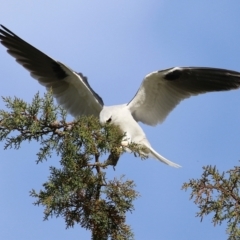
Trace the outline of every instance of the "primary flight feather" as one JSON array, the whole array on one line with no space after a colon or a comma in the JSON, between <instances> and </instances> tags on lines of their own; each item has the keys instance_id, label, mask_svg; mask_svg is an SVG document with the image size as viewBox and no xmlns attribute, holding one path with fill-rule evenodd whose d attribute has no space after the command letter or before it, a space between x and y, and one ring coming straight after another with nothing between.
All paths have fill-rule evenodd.
<instances>
[{"instance_id":1,"label":"primary flight feather","mask_svg":"<svg viewBox=\"0 0 240 240\"><path fill-rule=\"evenodd\" d=\"M168 114L173 110L176 105L186 98L203 93L215 91L222 91L236 89L240 87L240 73L235 71L214 68L196 67L176 67L153 72L146 76L137 92L131 101L126 104L111 106L105 106L100 96L92 89L87 80L82 74L74 71L62 63L53 59L29 44L20 38L4 26L0 25L0 42L7 48L7 52L15 58L18 63L28 70L33 78L48 89L52 89L53 94L59 104L65 108L69 113L75 117L83 115L92 115L97 116L102 124L111 123L119 126L126 136L122 143L125 147L130 142L134 142L142 145L147 150L143 153L159 160L164 163L174 167L180 167L179 165L170 161L162 156L153 149L148 141L144 132L138 123L139 121L153 126L164 121Z\"/></svg>"}]
</instances>

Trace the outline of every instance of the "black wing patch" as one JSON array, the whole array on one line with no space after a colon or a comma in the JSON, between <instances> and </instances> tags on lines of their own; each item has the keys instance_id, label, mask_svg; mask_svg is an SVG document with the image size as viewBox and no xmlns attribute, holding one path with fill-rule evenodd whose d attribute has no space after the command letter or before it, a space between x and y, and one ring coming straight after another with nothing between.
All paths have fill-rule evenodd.
<instances>
[{"instance_id":1,"label":"black wing patch","mask_svg":"<svg viewBox=\"0 0 240 240\"><path fill-rule=\"evenodd\" d=\"M0 29L0 40L1 44L5 46L8 50L6 51L15 58L17 62L21 64L25 68L32 74L38 77L53 77L60 80L65 78L68 76L66 73L57 62L49 57L45 54L34 47L16 35L4 26L0 25L3 29Z\"/></svg>"}]
</instances>

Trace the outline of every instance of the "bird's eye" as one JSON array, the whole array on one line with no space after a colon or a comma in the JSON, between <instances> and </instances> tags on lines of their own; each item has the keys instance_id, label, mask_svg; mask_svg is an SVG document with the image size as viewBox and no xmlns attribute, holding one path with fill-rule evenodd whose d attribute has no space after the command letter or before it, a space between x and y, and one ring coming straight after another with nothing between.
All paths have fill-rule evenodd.
<instances>
[{"instance_id":1,"label":"bird's eye","mask_svg":"<svg viewBox=\"0 0 240 240\"><path fill-rule=\"evenodd\" d=\"M106 123L110 123L112 119L111 116L106 122Z\"/></svg>"}]
</instances>

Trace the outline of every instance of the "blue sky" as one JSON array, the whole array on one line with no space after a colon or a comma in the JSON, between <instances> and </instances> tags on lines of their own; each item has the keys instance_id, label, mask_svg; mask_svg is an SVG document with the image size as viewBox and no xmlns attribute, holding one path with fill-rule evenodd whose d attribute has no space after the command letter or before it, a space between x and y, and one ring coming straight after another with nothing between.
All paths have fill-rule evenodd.
<instances>
[{"instance_id":1,"label":"blue sky","mask_svg":"<svg viewBox=\"0 0 240 240\"><path fill-rule=\"evenodd\" d=\"M19 1L10 0L1 2L0 22L28 42L55 59L60 61L87 76L91 85L103 98L106 105L117 104L127 102L133 97L145 75L153 71L176 66L202 66L224 68L240 71L240 35L239 20L240 2L236 0L228 1L187 0L159 1L154 0L88 1L71 0L67 1ZM217 239L222 240L226 239L225 224L213 228L210 217L206 218L201 222L195 215L197 208L189 198L189 193L179 190L184 182L200 176L204 165L216 165L222 172L238 164L240 159L240 106L240 90L221 93L212 93L192 98L183 102L171 113L163 124L154 128L142 125L153 147L162 155L184 167L180 169L174 169L152 159L142 161L129 154L125 154L121 159L115 171L109 171L109 177L125 174L127 179L133 179L141 196L135 203L135 211L126 218L133 229L137 240L154 239L182 240L191 239L200 240ZM32 188L39 190L49 174L48 167L57 163L59 159L52 159L48 162L39 165L35 164L37 144L24 144L20 150L3 151L3 143L0 143L0 189L1 193L0 204L0 239L14 240L19 239L90 239L90 233L77 226L73 229L66 230L64 220L54 218L43 223L43 208L32 206L33 200L28 194ZM7 54L4 47L0 45L1 79L0 96L18 96L29 102L37 91L44 93L44 89L19 65ZM0 109L4 108L2 101L0 101Z\"/></svg>"}]
</instances>

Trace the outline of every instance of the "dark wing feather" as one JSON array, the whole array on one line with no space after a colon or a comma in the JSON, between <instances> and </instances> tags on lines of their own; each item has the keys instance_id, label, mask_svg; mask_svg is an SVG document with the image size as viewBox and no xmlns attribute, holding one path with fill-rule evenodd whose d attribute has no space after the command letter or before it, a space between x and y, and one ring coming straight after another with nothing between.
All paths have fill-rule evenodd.
<instances>
[{"instance_id":1,"label":"dark wing feather","mask_svg":"<svg viewBox=\"0 0 240 240\"><path fill-rule=\"evenodd\" d=\"M213 68L185 67L178 67L154 72L147 75L143 81L138 91L132 100L127 104L132 114L136 121L140 121L149 125L155 125L163 121L174 108L181 101L191 96L192 96L208 92L232 90L240 87L240 73L235 71Z\"/></svg>"},{"instance_id":2,"label":"dark wing feather","mask_svg":"<svg viewBox=\"0 0 240 240\"><path fill-rule=\"evenodd\" d=\"M7 48L7 52L14 57L19 64L20 64L30 72L31 76L38 80L41 85L45 86L48 90L52 89L54 97L56 97L57 101L71 114L76 117L82 115L93 115L98 116L103 106L103 102L97 93L95 93L88 83L87 78L82 75L75 72L65 65L57 61L56 61L37 49L20 38L4 26L1 25L0 34L0 42Z\"/></svg>"}]
</instances>

